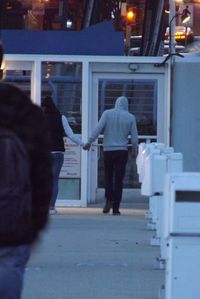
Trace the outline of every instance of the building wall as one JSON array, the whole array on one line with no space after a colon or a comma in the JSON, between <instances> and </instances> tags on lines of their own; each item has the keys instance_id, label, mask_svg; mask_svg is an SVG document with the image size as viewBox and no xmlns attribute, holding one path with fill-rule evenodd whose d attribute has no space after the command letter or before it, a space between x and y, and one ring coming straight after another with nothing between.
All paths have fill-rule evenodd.
<instances>
[{"instance_id":1,"label":"building wall","mask_svg":"<svg viewBox=\"0 0 200 299\"><path fill-rule=\"evenodd\" d=\"M174 90L172 101L173 101L172 131L172 144L177 152L183 152L184 171L200 171L200 83L199 79L200 69L200 55L193 56L191 57L189 56L181 59L180 61L176 62L175 67Z\"/></svg>"}]
</instances>

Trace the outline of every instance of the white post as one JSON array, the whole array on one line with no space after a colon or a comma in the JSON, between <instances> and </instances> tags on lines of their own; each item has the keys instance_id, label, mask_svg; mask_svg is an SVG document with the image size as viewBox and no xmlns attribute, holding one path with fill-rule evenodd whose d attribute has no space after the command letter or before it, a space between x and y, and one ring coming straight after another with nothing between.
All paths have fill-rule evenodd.
<instances>
[{"instance_id":1,"label":"white post","mask_svg":"<svg viewBox=\"0 0 200 299\"><path fill-rule=\"evenodd\" d=\"M89 97L90 99L89 92L89 61L85 61L83 62L82 75L82 139L85 143L88 139L88 135L89 135L88 131L89 117ZM85 207L87 206L89 190L89 170L88 172L89 162L88 151L82 150L81 159L81 201Z\"/></svg>"},{"instance_id":2,"label":"white post","mask_svg":"<svg viewBox=\"0 0 200 299\"><path fill-rule=\"evenodd\" d=\"M41 61L35 60L33 63L33 65L31 75L31 98L33 102L39 105L41 104Z\"/></svg>"},{"instance_id":3,"label":"white post","mask_svg":"<svg viewBox=\"0 0 200 299\"><path fill-rule=\"evenodd\" d=\"M169 54L171 54L175 53L175 35L176 17L176 9L175 0L170 0L169 2L170 6L169 23L169 30L170 34L169 41ZM174 97L173 99L174 87L174 56L173 54L170 58L170 67L169 71L170 81L170 87L169 85L170 91L170 108L169 106L170 112L170 146L172 146L172 130L173 112L173 103Z\"/></svg>"}]
</instances>

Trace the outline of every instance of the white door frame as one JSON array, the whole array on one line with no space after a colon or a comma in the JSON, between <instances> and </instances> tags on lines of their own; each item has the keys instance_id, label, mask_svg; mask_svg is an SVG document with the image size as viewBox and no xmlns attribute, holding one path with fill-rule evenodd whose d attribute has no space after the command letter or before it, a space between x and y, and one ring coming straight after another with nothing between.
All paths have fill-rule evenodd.
<instances>
[{"instance_id":1,"label":"white door frame","mask_svg":"<svg viewBox=\"0 0 200 299\"><path fill-rule=\"evenodd\" d=\"M157 80L157 135L156 137L158 142L162 142L168 145L168 133L166 129L168 126L168 115L166 112L167 103L167 99L165 91L165 77L163 74L153 73L142 73L138 74L126 73L119 73L114 71L112 72L97 72L95 71L92 75L92 93L90 101L90 106L92 112L90 118L90 127L93 129L96 125L98 121L98 84L100 79L152 79ZM90 203L95 202L98 182L98 176L97 172L98 166L98 141L95 141L89 154L89 195L88 199ZM149 139L150 136L139 136L139 138Z\"/></svg>"}]
</instances>

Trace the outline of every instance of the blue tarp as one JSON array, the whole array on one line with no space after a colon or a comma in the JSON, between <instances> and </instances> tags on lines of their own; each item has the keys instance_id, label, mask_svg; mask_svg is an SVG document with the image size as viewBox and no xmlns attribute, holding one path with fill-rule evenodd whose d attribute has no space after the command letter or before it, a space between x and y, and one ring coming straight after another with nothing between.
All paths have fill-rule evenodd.
<instances>
[{"instance_id":1,"label":"blue tarp","mask_svg":"<svg viewBox=\"0 0 200 299\"><path fill-rule=\"evenodd\" d=\"M20 30L0 30L0 38L4 45L5 54L45 54L68 55L110 55L115 56L124 54L124 39L123 32L116 32L112 22L108 21L94 25L82 31L42 31Z\"/></svg>"}]
</instances>

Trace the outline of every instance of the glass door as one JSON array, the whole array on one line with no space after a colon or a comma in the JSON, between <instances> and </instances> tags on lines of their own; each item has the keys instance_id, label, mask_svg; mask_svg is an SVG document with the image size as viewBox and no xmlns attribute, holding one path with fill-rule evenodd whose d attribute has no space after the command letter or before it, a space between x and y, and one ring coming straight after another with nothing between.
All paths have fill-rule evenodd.
<instances>
[{"instance_id":1,"label":"glass door","mask_svg":"<svg viewBox=\"0 0 200 299\"><path fill-rule=\"evenodd\" d=\"M92 110L92 127L94 128L104 110L114 107L115 101L119 96L127 96L129 103L129 111L135 115L137 121L137 125L139 136L139 142L154 141L164 142L165 137L164 102L164 95L163 97L164 89L163 76L158 74L152 75L138 74L133 76L133 74L108 74L101 73L93 75ZM95 196L98 188L104 188L103 156L103 149L102 144L103 136L102 134L92 148L91 187L91 191ZM124 183L124 187L128 189L132 187L136 189L140 187L138 180L136 165L136 161L131 158L133 157L129 154Z\"/></svg>"}]
</instances>

